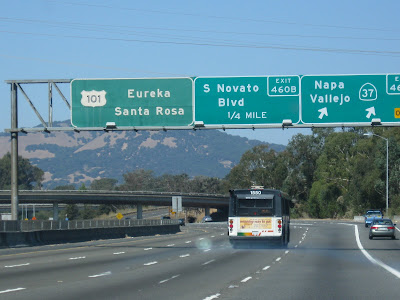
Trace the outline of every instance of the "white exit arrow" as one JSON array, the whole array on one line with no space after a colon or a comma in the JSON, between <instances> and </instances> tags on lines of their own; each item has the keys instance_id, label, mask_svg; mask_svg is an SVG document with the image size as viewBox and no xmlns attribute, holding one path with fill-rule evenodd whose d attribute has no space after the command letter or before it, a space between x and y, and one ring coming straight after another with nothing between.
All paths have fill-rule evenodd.
<instances>
[{"instance_id":1,"label":"white exit arrow","mask_svg":"<svg viewBox=\"0 0 400 300\"><path fill-rule=\"evenodd\" d=\"M328 116L328 112L326 107L323 108L318 110L320 113L319 117L321 120L324 116Z\"/></svg>"},{"instance_id":2,"label":"white exit arrow","mask_svg":"<svg viewBox=\"0 0 400 300\"><path fill-rule=\"evenodd\" d=\"M367 108L366 110L368 113L366 117L369 118L370 118L372 114L373 115L375 116L376 115L375 110L375 108L373 107L369 107L371 108Z\"/></svg>"}]
</instances>

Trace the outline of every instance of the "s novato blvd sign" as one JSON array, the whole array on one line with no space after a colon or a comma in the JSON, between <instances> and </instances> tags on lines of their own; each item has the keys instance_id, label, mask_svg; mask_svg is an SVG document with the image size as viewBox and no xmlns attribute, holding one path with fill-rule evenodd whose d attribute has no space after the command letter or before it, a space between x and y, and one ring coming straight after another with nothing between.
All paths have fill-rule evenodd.
<instances>
[{"instance_id":1,"label":"s novato blvd sign","mask_svg":"<svg viewBox=\"0 0 400 300\"><path fill-rule=\"evenodd\" d=\"M149 127L188 126L193 123L193 80L190 78L162 78L158 79L76 79L71 82L72 116L71 120L73 126L78 127L106 127L107 123L119 128L122 127L139 127L144 126Z\"/></svg>"},{"instance_id":2,"label":"s novato blvd sign","mask_svg":"<svg viewBox=\"0 0 400 300\"><path fill-rule=\"evenodd\" d=\"M195 120L203 122L206 127L209 125L221 125L228 128L250 127L254 125L266 125L277 124L282 125L284 120L290 120L294 123L299 122L299 109L300 81L298 76L264 76L262 77L197 77L195 80Z\"/></svg>"}]
</instances>

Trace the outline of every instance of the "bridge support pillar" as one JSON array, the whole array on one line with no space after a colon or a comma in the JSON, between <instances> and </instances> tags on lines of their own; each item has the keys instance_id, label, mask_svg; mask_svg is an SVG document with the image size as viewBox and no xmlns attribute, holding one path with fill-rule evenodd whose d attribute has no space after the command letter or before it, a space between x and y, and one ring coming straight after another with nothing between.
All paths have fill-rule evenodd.
<instances>
[{"instance_id":1,"label":"bridge support pillar","mask_svg":"<svg viewBox=\"0 0 400 300\"><path fill-rule=\"evenodd\" d=\"M54 221L58 221L59 220L58 216L59 214L58 203L54 202L53 205L53 219Z\"/></svg>"},{"instance_id":2,"label":"bridge support pillar","mask_svg":"<svg viewBox=\"0 0 400 300\"><path fill-rule=\"evenodd\" d=\"M210 215L210 207L206 207L205 210L205 215L208 216Z\"/></svg>"},{"instance_id":3,"label":"bridge support pillar","mask_svg":"<svg viewBox=\"0 0 400 300\"><path fill-rule=\"evenodd\" d=\"M142 204L137 204L137 219L143 219L143 213Z\"/></svg>"}]
</instances>

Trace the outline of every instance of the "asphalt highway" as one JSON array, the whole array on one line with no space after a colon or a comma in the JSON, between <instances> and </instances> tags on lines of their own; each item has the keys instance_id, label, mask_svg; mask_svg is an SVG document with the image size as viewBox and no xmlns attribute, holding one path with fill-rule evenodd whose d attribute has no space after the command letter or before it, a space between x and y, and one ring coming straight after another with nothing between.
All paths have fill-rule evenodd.
<instances>
[{"instance_id":1,"label":"asphalt highway","mask_svg":"<svg viewBox=\"0 0 400 300\"><path fill-rule=\"evenodd\" d=\"M400 241L383 238L368 240L368 229L359 223L332 221L305 221L291 220L291 240L287 249L273 247L265 249L233 249L227 240L227 223L186 224L178 234L96 241L81 243L7 249L0 249L0 299L208 299L397 299L399 295L400 271ZM400 231L396 230L398 238Z\"/></svg>"}]
</instances>

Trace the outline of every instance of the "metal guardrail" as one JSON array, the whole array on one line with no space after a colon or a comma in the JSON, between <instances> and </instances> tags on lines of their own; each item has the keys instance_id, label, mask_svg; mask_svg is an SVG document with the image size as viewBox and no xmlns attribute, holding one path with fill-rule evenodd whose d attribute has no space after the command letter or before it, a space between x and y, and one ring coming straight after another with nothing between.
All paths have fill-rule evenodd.
<instances>
[{"instance_id":1,"label":"metal guardrail","mask_svg":"<svg viewBox=\"0 0 400 300\"><path fill-rule=\"evenodd\" d=\"M106 228L125 227L144 226L179 225L179 220L172 219L158 220L145 219L137 220L128 219L130 220L84 220L62 221L42 221L38 220L32 221L0 221L0 232L26 232L48 230L70 230L83 229Z\"/></svg>"}]
</instances>

